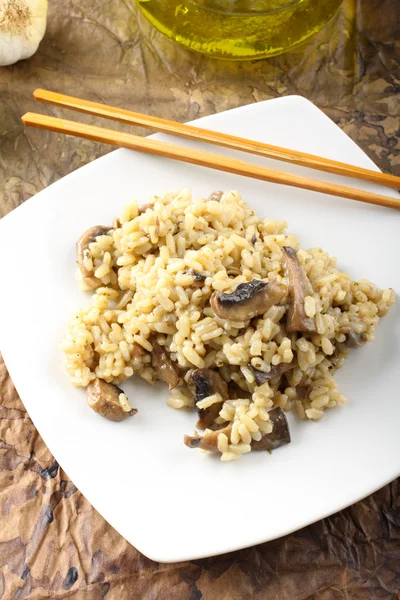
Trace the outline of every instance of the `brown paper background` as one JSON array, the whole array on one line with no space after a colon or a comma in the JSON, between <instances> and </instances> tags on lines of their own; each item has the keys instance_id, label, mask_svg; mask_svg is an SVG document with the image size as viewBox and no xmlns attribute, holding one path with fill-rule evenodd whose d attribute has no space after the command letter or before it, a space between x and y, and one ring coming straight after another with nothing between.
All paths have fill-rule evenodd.
<instances>
[{"instance_id":1,"label":"brown paper background","mask_svg":"<svg viewBox=\"0 0 400 600\"><path fill-rule=\"evenodd\" d=\"M355 140L382 169L400 176L400 0L345 0L340 14L326 29L301 48L289 54L259 62L237 63L217 62L173 44L149 26L129 0L50 0L47 34L34 58L0 70L0 217L65 174L110 151L103 145L34 130L24 130L19 119L24 112L37 109L57 116L69 112L35 105L31 92L39 86L182 121L282 95L299 94L309 98ZM400 507L399 480L344 511L289 536L250 549L213 558L174 565L157 564L144 557L111 528L78 491L52 457L35 428L16 393L4 364L0 363L0 599L7 599L150 600L391 600L400 599ZM209 522L211 528L217 517L214 510ZM194 510L192 527L195 535L196 517Z\"/></svg>"}]
</instances>

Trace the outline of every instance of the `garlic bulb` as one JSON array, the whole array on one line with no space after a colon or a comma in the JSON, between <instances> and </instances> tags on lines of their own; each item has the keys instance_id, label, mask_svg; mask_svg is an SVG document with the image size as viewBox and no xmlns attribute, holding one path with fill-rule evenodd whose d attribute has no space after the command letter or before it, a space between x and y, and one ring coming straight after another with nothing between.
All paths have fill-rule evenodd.
<instances>
[{"instance_id":1,"label":"garlic bulb","mask_svg":"<svg viewBox=\"0 0 400 600\"><path fill-rule=\"evenodd\" d=\"M46 28L46 24L48 0L0 0L0 66L10 65L22 59L28 58L35 53L44 35Z\"/></svg>"}]
</instances>

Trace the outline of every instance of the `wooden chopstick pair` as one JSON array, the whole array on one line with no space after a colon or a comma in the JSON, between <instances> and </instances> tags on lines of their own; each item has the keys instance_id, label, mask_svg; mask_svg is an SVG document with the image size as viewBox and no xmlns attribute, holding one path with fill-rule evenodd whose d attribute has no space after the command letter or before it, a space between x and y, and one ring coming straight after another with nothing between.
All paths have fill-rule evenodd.
<instances>
[{"instance_id":1,"label":"wooden chopstick pair","mask_svg":"<svg viewBox=\"0 0 400 600\"><path fill-rule=\"evenodd\" d=\"M329 194L377 205L400 209L400 199L380 195L344 186L321 181L251 164L244 161L134 135L115 131L81 123L33 113L27 113L21 118L25 125L66 134L173 159L257 179ZM234 136L207 130L194 126L166 120L49 91L38 89L33 94L38 101L117 121L150 128L189 139L204 141L217 145L332 173L374 182L400 189L400 177L373 171L312 155Z\"/></svg>"}]
</instances>

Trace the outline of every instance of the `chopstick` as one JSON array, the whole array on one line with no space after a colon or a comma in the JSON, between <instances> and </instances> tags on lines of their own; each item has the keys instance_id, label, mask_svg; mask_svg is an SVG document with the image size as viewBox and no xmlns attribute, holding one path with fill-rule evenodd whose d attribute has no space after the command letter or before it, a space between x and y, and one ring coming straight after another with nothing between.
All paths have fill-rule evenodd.
<instances>
[{"instance_id":1,"label":"chopstick","mask_svg":"<svg viewBox=\"0 0 400 600\"><path fill-rule=\"evenodd\" d=\"M160 132L168 133L189 139L197 140L274 159L343 176L370 181L400 189L400 177L370 170L306 153L275 146L201 128L130 111L38 88L33 94L36 100L49 104L121 122L150 128Z\"/></svg>"},{"instance_id":2,"label":"chopstick","mask_svg":"<svg viewBox=\"0 0 400 600\"><path fill-rule=\"evenodd\" d=\"M300 188L392 208L400 209L400 200L334 184L315 180L247 163L241 160L226 157L198 150L192 149L129 134L72 121L57 118L34 113L27 113L21 118L24 125L76 136L82 138L135 150L154 155L169 158L218 170L269 182Z\"/></svg>"}]
</instances>

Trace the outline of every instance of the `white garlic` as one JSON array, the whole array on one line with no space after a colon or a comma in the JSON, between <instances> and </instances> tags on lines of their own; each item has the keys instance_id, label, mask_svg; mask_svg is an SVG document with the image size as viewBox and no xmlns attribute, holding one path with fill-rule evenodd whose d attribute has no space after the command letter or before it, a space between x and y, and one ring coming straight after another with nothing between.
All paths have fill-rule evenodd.
<instances>
[{"instance_id":1,"label":"white garlic","mask_svg":"<svg viewBox=\"0 0 400 600\"><path fill-rule=\"evenodd\" d=\"M36 51L45 33L47 16L48 0L0 0L0 66L11 65L19 60L31 57Z\"/></svg>"}]
</instances>

